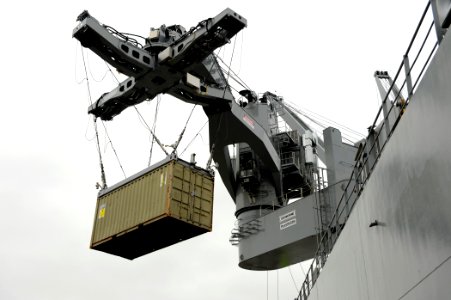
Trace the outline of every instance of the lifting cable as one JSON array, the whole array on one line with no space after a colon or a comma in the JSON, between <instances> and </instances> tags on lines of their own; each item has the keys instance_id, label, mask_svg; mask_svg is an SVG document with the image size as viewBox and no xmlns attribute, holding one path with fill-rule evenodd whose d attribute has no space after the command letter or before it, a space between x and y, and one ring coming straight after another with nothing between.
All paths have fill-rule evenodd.
<instances>
[{"instance_id":1,"label":"lifting cable","mask_svg":"<svg viewBox=\"0 0 451 300\"><path fill-rule=\"evenodd\" d=\"M98 186L102 189L106 188L107 186L106 182L106 178L104 170L103 160L102 158L99 139L98 134L97 121L95 116L94 119L94 126L96 138L98 154L99 156L100 169L101 173L101 184ZM82 57L84 66L85 76L86 81L87 85L88 95L90 104L92 105L92 100L89 81L84 54L83 49L81 44L80 43Z\"/></svg>"},{"instance_id":2,"label":"lifting cable","mask_svg":"<svg viewBox=\"0 0 451 300\"><path fill-rule=\"evenodd\" d=\"M228 69L226 81L226 89L225 87L224 92L222 98L224 99L227 87L231 87L230 86L228 82L230 76L231 66L233 59L235 50L236 42L236 35L234 38L234 41L232 53L230 60L230 62L228 66Z\"/></svg>"},{"instance_id":3,"label":"lifting cable","mask_svg":"<svg viewBox=\"0 0 451 300\"><path fill-rule=\"evenodd\" d=\"M236 35L234 38L234 43L232 53L228 67L228 69L226 81L226 86L224 90L222 98L224 99L227 88L231 89L231 87L228 81L230 76L231 69L231 65L233 60L235 50L236 42ZM211 164L212 162L215 149L215 143L213 142L211 146L210 154L209 159L208 159L206 168L207 170L211 170ZM216 132L214 136L216 141L217 135L218 137L220 127L222 122L223 114L221 114L220 117L218 126ZM215 55L218 59L225 64L224 62L219 56ZM235 75L238 77L236 74Z\"/></svg>"},{"instance_id":4,"label":"lifting cable","mask_svg":"<svg viewBox=\"0 0 451 300\"><path fill-rule=\"evenodd\" d=\"M358 137L364 138L366 136L361 133L346 126L329 119L316 113L310 112L311 114L316 115L317 118L321 118L324 119L325 122L329 124L334 125L340 128L344 131L348 131L348 133L354 135Z\"/></svg>"},{"instance_id":5,"label":"lifting cable","mask_svg":"<svg viewBox=\"0 0 451 300\"><path fill-rule=\"evenodd\" d=\"M181 132L177 141L172 145L169 146L173 148L172 154L175 154L176 156L176 151L181 140L183 136L188 124L191 117L195 108L196 108L197 104L195 105L194 105L186 122L184 127Z\"/></svg>"},{"instance_id":6,"label":"lifting cable","mask_svg":"<svg viewBox=\"0 0 451 300\"><path fill-rule=\"evenodd\" d=\"M355 143L354 139L364 138L364 135L358 132L338 123L331 120L316 113L311 112L307 113L296 107L291 103L286 103L286 106L293 110L295 112L301 115L309 120L318 126L323 129L331 125L335 126L342 130L342 137L351 143ZM323 122L319 121L320 118L324 119ZM316 120L314 117L312 116L316 116Z\"/></svg>"},{"instance_id":7,"label":"lifting cable","mask_svg":"<svg viewBox=\"0 0 451 300\"><path fill-rule=\"evenodd\" d=\"M118 84L120 83L116 76L115 75L112 71L110 67L106 61L105 60L105 64L108 69L110 73L114 78Z\"/></svg>"},{"instance_id":8,"label":"lifting cable","mask_svg":"<svg viewBox=\"0 0 451 300\"><path fill-rule=\"evenodd\" d=\"M127 177L122 165L119 158L115 148L111 140L107 130L104 122L102 120L102 124L104 128L106 135L109 141L109 144L111 144L112 149L115 155L119 165L125 178ZM105 60L105 64L108 70L118 84L120 83L116 76L115 75L112 71L110 67L106 61Z\"/></svg>"},{"instance_id":9,"label":"lifting cable","mask_svg":"<svg viewBox=\"0 0 451 300\"><path fill-rule=\"evenodd\" d=\"M96 139L97 147L99 158L101 173L101 184L97 184L99 188L103 189L107 187L106 178L104 168L103 159L101 153L100 143L99 138L97 122L97 117L94 117L94 126ZM108 133L105 123L101 120L107 139L108 137L108 144L110 144L114 154L116 158L124 176L126 179L126 175L123 167L116 150ZM84 65L85 77L87 84L88 93L90 105L92 105L92 99L87 69L87 65L86 63L82 46L81 47L81 51ZM113 76L119 84L119 81L111 70L106 61L105 63L109 71ZM94 77L90 69L91 78L97 82L99 82ZM104 80L107 73L106 72L100 81Z\"/></svg>"},{"instance_id":10,"label":"lifting cable","mask_svg":"<svg viewBox=\"0 0 451 300\"><path fill-rule=\"evenodd\" d=\"M106 136L108 139L108 143L110 144L113 151L124 176L124 178L127 178L126 174L124 170L120 160L118 156L115 148L111 140L106 127L105 124L105 122L101 121L105 131Z\"/></svg>"},{"instance_id":11,"label":"lifting cable","mask_svg":"<svg viewBox=\"0 0 451 300\"><path fill-rule=\"evenodd\" d=\"M159 95L157 95L157 100L155 112L154 121L152 128L153 132L156 133L156 126L158 113L161 100L161 96ZM152 135L152 140L150 149L149 154L148 166L152 165L151 164L152 155L153 151L153 146L155 142L155 137L156 136Z\"/></svg>"},{"instance_id":12,"label":"lifting cable","mask_svg":"<svg viewBox=\"0 0 451 300\"><path fill-rule=\"evenodd\" d=\"M87 85L88 94L89 98L88 99L90 103L90 105L92 105L92 101L90 87L88 75L87 70L84 54L83 49L81 43L80 43L82 58L84 66L85 76L84 80L85 79L86 79Z\"/></svg>"},{"instance_id":13,"label":"lifting cable","mask_svg":"<svg viewBox=\"0 0 451 300\"><path fill-rule=\"evenodd\" d=\"M232 70L231 69L229 64L229 71L226 73L229 73L230 78L231 77L238 83L242 86L249 90L251 90L249 86ZM215 54L215 57L226 66L228 65L226 64L219 56ZM226 69L222 67L221 68L225 73L226 71ZM235 77L230 76L230 73L232 73Z\"/></svg>"},{"instance_id":14,"label":"lifting cable","mask_svg":"<svg viewBox=\"0 0 451 300\"><path fill-rule=\"evenodd\" d=\"M299 263L300 268L304 276L305 279L306 275L306 274L303 267L301 263Z\"/></svg>"},{"instance_id":15,"label":"lifting cable","mask_svg":"<svg viewBox=\"0 0 451 300\"><path fill-rule=\"evenodd\" d=\"M159 109L159 105L161 100L160 95L157 95L157 104L155 114L154 123L151 130L150 128L145 121L145 120L139 112L136 106L134 106L140 118L144 123L151 133L152 135L152 140L151 147L149 153L148 167L151 163L152 154L153 150L153 145L155 141L157 141L161 147L161 144L154 134L155 133L157 117ZM120 83L116 76L115 75L112 71L109 65L105 62L106 65L112 76L114 77L118 84ZM110 142L118 160L119 162L119 158L118 158L110 139ZM125 173L121 165L121 168L125 177ZM168 155L164 148L161 149Z\"/></svg>"},{"instance_id":16,"label":"lifting cable","mask_svg":"<svg viewBox=\"0 0 451 300\"><path fill-rule=\"evenodd\" d=\"M195 139L197 136L201 136L202 137L200 134L200 133L205 126L209 121L207 120L199 130L197 133L191 140L185 148L181 153L180 156L183 155L183 154Z\"/></svg>"},{"instance_id":17,"label":"lifting cable","mask_svg":"<svg viewBox=\"0 0 451 300\"><path fill-rule=\"evenodd\" d=\"M211 170L211 165L213 158L215 147L215 143L213 143L211 149L209 158L207 162L206 168L207 170Z\"/></svg>"},{"instance_id":18,"label":"lifting cable","mask_svg":"<svg viewBox=\"0 0 451 300\"><path fill-rule=\"evenodd\" d=\"M159 145L163 152L167 155L169 155L169 154L164 147L164 146L157 137L155 132L156 132L157 117L158 115L161 99L160 95L157 95L157 102L155 111L154 120L152 127L152 128L148 125L144 118L141 114L136 106L134 106L135 109L139 117L139 118L144 124L151 134L152 136L152 140L150 149L149 153L148 166L150 166L153 152L153 146L155 142ZM175 153L177 147L180 142L181 138L182 138L187 125L195 107L196 106L194 106L184 128L181 133L178 140L175 145L173 153ZM105 62L106 66L117 82L118 83L120 82L119 81L112 71L108 64Z\"/></svg>"},{"instance_id":19,"label":"lifting cable","mask_svg":"<svg viewBox=\"0 0 451 300\"><path fill-rule=\"evenodd\" d=\"M101 152L100 147L98 132L97 123L97 119L98 118L94 117L94 125L98 152L100 165L101 175L101 185L97 184L97 187L101 187L99 188L104 189L107 187L106 181L106 178L104 168Z\"/></svg>"},{"instance_id":20,"label":"lifting cable","mask_svg":"<svg viewBox=\"0 0 451 300\"><path fill-rule=\"evenodd\" d=\"M105 71L105 72L102 77L102 78L98 80L98 79L95 78L90 67L89 54L89 52L88 52L86 57L86 61L88 66L89 72L91 76L92 79L96 82L102 82L105 78L108 73L108 71Z\"/></svg>"},{"instance_id":21,"label":"lifting cable","mask_svg":"<svg viewBox=\"0 0 451 300\"><path fill-rule=\"evenodd\" d=\"M148 166L150 166L152 157L154 143L157 142L162 149L165 154L169 155L165 149L163 148L161 143L155 134L156 130L157 116L158 116L159 108L161 100L161 96L157 94L157 101L155 113L154 120L152 127L153 128L150 128L141 114L136 106L134 106L139 116L140 121L143 121L146 127L150 132L152 136L152 140L150 149L149 153ZM120 83L116 76L115 75L112 71L109 65L105 62L106 65L112 76L114 77L118 84ZM133 35L131 34L126 34L129 35ZM139 37L141 36L135 35Z\"/></svg>"},{"instance_id":22,"label":"lifting cable","mask_svg":"<svg viewBox=\"0 0 451 300\"><path fill-rule=\"evenodd\" d=\"M296 291L298 295L300 291L299 290L296 284L296 282L292 273L290 266L288 266L288 270L290 274L292 280L296 290Z\"/></svg>"},{"instance_id":23,"label":"lifting cable","mask_svg":"<svg viewBox=\"0 0 451 300\"><path fill-rule=\"evenodd\" d=\"M163 152L168 156L169 156L169 154L166 150L163 145L157 137L152 129L150 128L145 120L139 111L136 106L133 106L135 109L141 121L142 121L153 136L155 138L155 142L159 145Z\"/></svg>"},{"instance_id":24,"label":"lifting cable","mask_svg":"<svg viewBox=\"0 0 451 300\"><path fill-rule=\"evenodd\" d=\"M237 74L240 73L242 65L242 55L243 51L244 37L244 31L240 31L241 39L241 43L240 48L241 46L240 55L239 66Z\"/></svg>"},{"instance_id":25,"label":"lifting cable","mask_svg":"<svg viewBox=\"0 0 451 300\"><path fill-rule=\"evenodd\" d=\"M212 170L211 165L212 162L216 144L213 142L211 146L210 154L209 158L207 162L206 169L208 170ZM219 134L219 130L221 127L222 120L223 118L223 114L221 114L219 118L219 123L217 127L215 135L214 134L215 140Z\"/></svg>"},{"instance_id":26,"label":"lifting cable","mask_svg":"<svg viewBox=\"0 0 451 300\"><path fill-rule=\"evenodd\" d=\"M238 79L231 75L228 76L232 79L242 87L245 89L250 90L251 90L245 83L240 81L242 79ZM228 71L225 68L221 67L221 70L225 73ZM232 71L231 71L232 73L234 72Z\"/></svg>"}]
</instances>

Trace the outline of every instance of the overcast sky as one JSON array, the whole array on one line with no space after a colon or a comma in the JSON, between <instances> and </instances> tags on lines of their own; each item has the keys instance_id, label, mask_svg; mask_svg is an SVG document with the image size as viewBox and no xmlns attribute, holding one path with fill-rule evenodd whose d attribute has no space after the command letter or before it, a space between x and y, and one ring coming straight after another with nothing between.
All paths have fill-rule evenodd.
<instances>
[{"instance_id":1,"label":"overcast sky","mask_svg":"<svg viewBox=\"0 0 451 300\"><path fill-rule=\"evenodd\" d=\"M373 76L375 70L387 70L393 75L398 67L427 1L423 0L335 1L105 1L12 1L3 6L0 26L2 34L1 51L2 81L0 119L1 146L0 153L0 299L293 299L304 277L300 264L277 271L268 272L253 272L239 269L237 249L229 244L228 240L235 221L233 203L217 175L215 187L214 227L212 232L132 261L91 250L89 246L97 192L94 184L100 180L99 163L94 140L91 118L86 113L89 102L79 42L71 38L78 14L86 9L101 22L110 25L123 32L147 35L150 27L179 24L187 28L230 7L248 20L248 27L237 36L232 67L249 86L258 92L275 92L302 108L308 109L363 133L372 122L380 102ZM131 175L147 166L150 146L149 135L132 108L105 125L127 175ZM156 134L167 144L174 143L193 107L166 96L162 99ZM103 62L93 54L85 51L93 100L117 85ZM101 127L101 142L105 160L107 180L110 185L124 178ZM186 151L183 158L188 159L190 152L197 152L200 165L208 159L208 132L206 127ZM184 149L207 119L200 108L196 108L180 149ZM152 124L155 101L138 106L148 123ZM233 42L220 54L228 62L233 49ZM153 162L163 158L162 152L155 148Z\"/></svg>"}]
</instances>

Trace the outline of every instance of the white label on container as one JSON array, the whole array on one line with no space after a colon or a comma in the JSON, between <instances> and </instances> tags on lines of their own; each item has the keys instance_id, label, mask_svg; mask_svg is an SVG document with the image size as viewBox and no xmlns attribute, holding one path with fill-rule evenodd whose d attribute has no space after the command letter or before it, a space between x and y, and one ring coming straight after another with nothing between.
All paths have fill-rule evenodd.
<instances>
[{"instance_id":1,"label":"white label on container","mask_svg":"<svg viewBox=\"0 0 451 300\"><path fill-rule=\"evenodd\" d=\"M280 224L280 230L283 230L296 224L296 218L294 218Z\"/></svg>"},{"instance_id":2,"label":"white label on container","mask_svg":"<svg viewBox=\"0 0 451 300\"><path fill-rule=\"evenodd\" d=\"M287 220L295 217L296 215L295 210L293 210L289 212L280 216L279 217L280 223L281 223Z\"/></svg>"}]
</instances>

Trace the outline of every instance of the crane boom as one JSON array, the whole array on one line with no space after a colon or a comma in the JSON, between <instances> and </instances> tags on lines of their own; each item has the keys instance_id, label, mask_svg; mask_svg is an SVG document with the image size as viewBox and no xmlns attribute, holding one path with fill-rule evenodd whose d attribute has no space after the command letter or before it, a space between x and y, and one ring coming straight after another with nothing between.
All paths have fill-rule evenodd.
<instances>
[{"instance_id":1,"label":"crane boom","mask_svg":"<svg viewBox=\"0 0 451 300\"><path fill-rule=\"evenodd\" d=\"M114 90L105 94L94 104L89 108L89 112L104 120L110 120L126 108L139 103L147 99L152 99L157 95L163 93L169 93L189 102L195 102L183 93L189 91L188 73L204 80L199 88L205 89L203 97L198 97L196 104L205 105L216 105L211 98L231 101L233 98L230 92L224 85L215 88L214 85L224 84L215 78L207 68L216 62L212 56L214 50L229 42L234 35L245 27L247 23L245 19L230 9L226 9L216 17L204 20L187 33L182 26L172 26L158 31L146 40L146 44L141 48L127 39L111 30L108 26L102 25L85 11L77 19L81 23L73 30L73 36L80 41L83 46L89 48L103 59L129 78L125 80ZM207 92L206 88L213 88Z\"/></svg>"}]
</instances>

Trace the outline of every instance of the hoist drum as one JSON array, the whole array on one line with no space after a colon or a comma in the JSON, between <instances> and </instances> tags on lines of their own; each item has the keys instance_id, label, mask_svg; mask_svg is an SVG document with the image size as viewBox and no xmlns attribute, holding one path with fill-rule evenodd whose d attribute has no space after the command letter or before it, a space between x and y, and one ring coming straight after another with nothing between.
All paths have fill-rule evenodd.
<instances>
[{"instance_id":1,"label":"hoist drum","mask_svg":"<svg viewBox=\"0 0 451 300\"><path fill-rule=\"evenodd\" d=\"M212 227L214 177L210 172L182 160L168 158L128 178L109 188L101 190L98 195L94 224L90 248L129 259L133 259L149 253L210 231Z\"/></svg>"}]
</instances>

